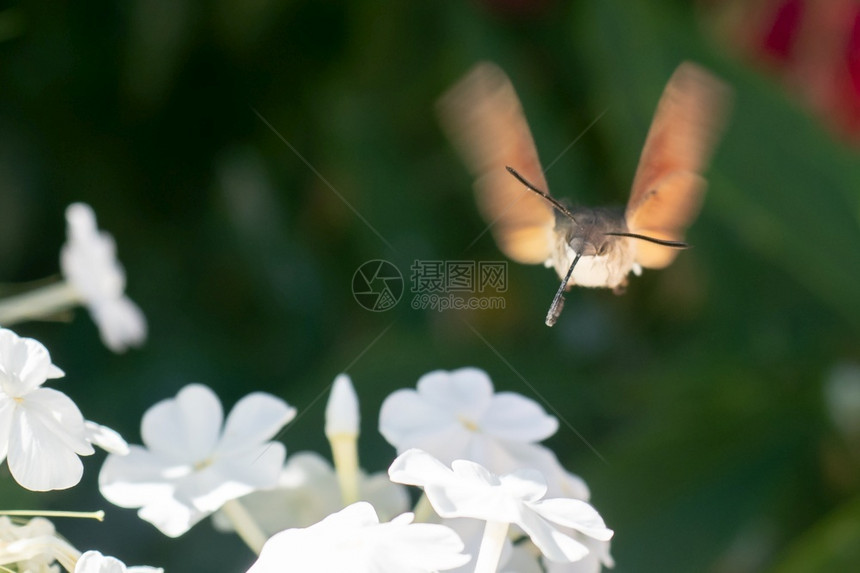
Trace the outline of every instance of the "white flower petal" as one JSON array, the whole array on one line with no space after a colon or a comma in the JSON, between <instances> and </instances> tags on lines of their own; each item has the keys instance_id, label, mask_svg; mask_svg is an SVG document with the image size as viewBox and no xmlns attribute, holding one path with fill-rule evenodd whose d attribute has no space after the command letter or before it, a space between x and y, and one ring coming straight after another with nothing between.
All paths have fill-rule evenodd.
<instances>
[{"instance_id":1,"label":"white flower petal","mask_svg":"<svg viewBox=\"0 0 860 573\"><path fill-rule=\"evenodd\" d=\"M614 561L609 552L609 542L596 540L588 537L582 536L579 540L588 548L589 552L585 557L575 562L569 563L557 563L546 560L544 563L546 573L601 573L604 567L610 568L614 567Z\"/></svg>"},{"instance_id":2,"label":"white flower petal","mask_svg":"<svg viewBox=\"0 0 860 573\"><path fill-rule=\"evenodd\" d=\"M62 372L51 363L50 356L46 348L39 342L30 338L20 338L21 342L26 346L26 362L23 367L19 372L23 384L22 393L32 390L40 386L49 377L57 377L58 371L62 376Z\"/></svg>"},{"instance_id":3,"label":"white flower petal","mask_svg":"<svg viewBox=\"0 0 860 573\"><path fill-rule=\"evenodd\" d=\"M218 447L218 451L222 453L233 451L244 451L274 437L280 429L295 417L296 409L273 395L261 392L256 392L246 396L239 400L228 415Z\"/></svg>"},{"instance_id":4,"label":"white flower petal","mask_svg":"<svg viewBox=\"0 0 860 573\"><path fill-rule=\"evenodd\" d=\"M96 220L94 212L88 204L77 202L67 206L65 214L68 226L68 233L71 239L81 240L87 238L96 231Z\"/></svg>"},{"instance_id":5,"label":"white flower petal","mask_svg":"<svg viewBox=\"0 0 860 573\"><path fill-rule=\"evenodd\" d=\"M461 554L462 543L453 531L443 526L430 524L410 524L411 517L396 519L389 523L380 524L372 506L364 502L358 502L305 529L290 529L277 534L267 541L258 560L248 573L263 573L293 570L308 573L328 573L332 571L349 571L353 573L427 573L454 568L468 561L469 556Z\"/></svg>"},{"instance_id":6,"label":"white flower petal","mask_svg":"<svg viewBox=\"0 0 860 573\"><path fill-rule=\"evenodd\" d=\"M121 296L125 286L125 273L116 258L116 247L111 234L97 231L93 210L87 205L82 203L76 203L69 206L66 211L68 240L61 249L60 265L63 275L76 289L86 301L90 304Z\"/></svg>"},{"instance_id":7,"label":"white flower petal","mask_svg":"<svg viewBox=\"0 0 860 573\"><path fill-rule=\"evenodd\" d=\"M316 452L299 452L290 456L280 473L276 489L255 494L270 500L272 504L277 504L273 508L283 505L280 515L272 515L269 522L277 522L279 526L267 530L273 533L291 527L306 527L318 522L326 516L341 509L339 485L334 470L329 462Z\"/></svg>"},{"instance_id":8,"label":"white flower petal","mask_svg":"<svg viewBox=\"0 0 860 573\"><path fill-rule=\"evenodd\" d=\"M590 498L590 490L582 478L568 472L562 467L555 454L547 448L539 444L506 442L504 446L507 456L504 461L498 461L495 465L485 464L479 460L475 460L490 468L497 473L509 473L520 467L537 469L544 477L548 488L546 497L559 497L580 499L586 501Z\"/></svg>"},{"instance_id":9,"label":"white flower petal","mask_svg":"<svg viewBox=\"0 0 860 573\"><path fill-rule=\"evenodd\" d=\"M481 486L486 485L497 486L501 483L498 477L481 465L470 460L455 460L450 466L457 479L479 484Z\"/></svg>"},{"instance_id":10,"label":"white flower petal","mask_svg":"<svg viewBox=\"0 0 860 573\"><path fill-rule=\"evenodd\" d=\"M15 409L17 408L17 402L13 399L1 393L0 394L0 462L5 460L8 450L9 443L12 433L12 427Z\"/></svg>"},{"instance_id":11,"label":"white flower petal","mask_svg":"<svg viewBox=\"0 0 860 573\"><path fill-rule=\"evenodd\" d=\"M536 442L541 441L555 434L558 428L558 421L555 417L547 415L543 408L532 400L518 394L507 392L494 395L492 401L481 421L482 430L489 433L498 438L520 442Z\"/></svg>"},{"instance_id":12,"label":"white flower petal","mask_svg":"<svg viewBox=\"0 0 860 573\"><path fill-rule=\"evenodd\" d=\"M360 420L358 398L349 376L341 373L334 381L326 408L325 419L325 435L330 439L339 434L346 434L352 436L359 436Z\"/></svg>"},{"instance_id":13,"label":"white flower petal","mask_svg":"<svg viewBox=\"0 0 860 573\"><path fill-rule=\"evenodd\" d=\"M247 451L241 455L235 454L227 458L216 459L209 467L197 471L193 480L182 480L177 486L175 497L192 505L199 510L209 513L216 511L227 501L241 497L259 489L266 489L275 486L286 455L286 450L282 443L272 442Z\"/></svg>"},{"instance_id":14,"label":"white flower petal","mask_svg":"<svg viewBox=\"0 0 860 573\"><path fill-rule=\"evenodd\" d=\"M60 378L65 376L65 372L55 365L51 364L46 375L48 379L55 379Z\"/></svg>"},{"instance_id":15,"label":"white flower petal","mask_svg":"<svg viewBox=\"0 0 860 573\"><path fill-rule=\"evenodd\" d=\"M83 553L76 563L74 573L127 573L127 569L124 563L113 557L103 555L97 551L88 551Z\"/></svg>"},{"instance_id":16,"label":"white flower petal","mask_svg":"<svg viewBox=\"0 0 860 573\"><path fill-rule=\"evenodd\" d=\"M146 337L146 321L141 311L131 300L124 296L125 284L125 272L116 258L116 247L112 236L97 229L94 212L87 204L76 203L67 207L66 218L68 223L67 240L60 252L60 264L63 275L87 306L100 331L101 338L107 347L116 352L123 352L130 346L139 346Z\"/></svg>"},{"instance_id":17,"label":"white flower petal","mask_svg":"<svg viewBox=\"0 0 860 573\"><path fill-rule=\"evenodd\" d=\"M103 496L113 504L126 508L139 507L158 500L171 497L175 489L175 484L167 477L173 475L175 480L191 471L190 467L171 467L166 464L164 459L137 445L130 445L128 455L108 455L99 473L99 488Z\"/></svg>"},{"instance_id":18,"label":"white flower petal","mask_svg":"<svg viewBox=\"0 0 860 573\"><path fill-rule=\"evenodd\" d=\"M35 517L18 526L8 516L0 516L0 566L14 565L16 571L36 573L54 573L60 569L55 561L70 571L80 553L57 535L52 523L45 518ZM6 567L0 567L5 571L10 570Z\"/></svg>"},{"instance_id":19,"label":"white flower petal","mask_svg":"<svg viewBox=\"0 0 860 573\"><path fill-rule=\"evenodd\" d=\"M421 377L417 383L416 388L419 394L426 400L443 408L455 411L468 416L481 416L491 403L493 394L493 385L488 375L483 371L476 368L467 367L448 372L440 370L431 372Z\"/></svg>"},{"instance_id":20,"label":"white flower petal","mask_svg":"<svg viewBox=\"0 0 860 573\"><path fill-rule=\"evenodd\" d=\"M441 517L449 518L458 517L469 517L489 521L508 523L515 523L520 521L523 507L521 503L506 493L501 487L477 480L464 480L443 485L431 484L425 485L425 492L432 506Z\"/></svg>"},{"instance_id":21,"label":"white flower petal","mask_svg":"<svg viewBox=\"0 0 860 573\"><path fill-rule=\"evenodd\" d=\"M223 411L219 400L212 390L201 384L189 384L179 391L176 397L163 400L150 408L143 416L141 431L143 442L151 450L169 459L196 462L204 459L210 455L218 442L223 416Z\"/></svg>"},{"instance_id":22,"label":"white flower petal","mask_svg":"<svg viewBox=\"0 0 860 573\"><path fill-rule=\"evenodd\" d=\"M469 562L472 557L462 553L464 544L454 531L447 527L437 524L419 523L406 526L393 527L391 532L386 531L389 537L379 544L386 549L381 552L379 561L385 564L390 572L415 572L449 570L459 567Z\"/></svg>"},{"instance_id":23,"label":"white flower petal","mask_svg":"<svg viewBox=\"0 0 860 573\"><path fill-rule=\"evenodd\" d=\"M95 452L86 437L85 421L78 407L68 396L61 392L50 388L39 388L26 395L19 403L18 410L26 410L32 418L38 418L44 426L48 428L69 448L81 455L90 455Z\"/></svg>"},{"instance_id":24,"label":"white flower petal","mask_svg":"<svg viewBox=\"0 0 860 573\"><path fill-rule=\"evenodd\" d=\"M50 355L44 345L33 339L20 337L11 330L0 328L0 389L12 398L22 396L42 385L47 378L57 378L63 375L62 371L51 363Z\"/></svg>"},{"instance_id":25,"label":"white flower petal","mask_svg":"<svg viewBox=\"0 0 860 573\"><path fill-rule=\"evenodd\" d=\"M126 295L91 303L90 310L93 319L98 327L102 341L112 352L121 353L131 347L139 347L145 342L147 335L147 325L145 317L141 309L131 300Z\"/></svg>"},{"instance_id":26,"label":"white flower petal","mask_svg":"<svg viewBox=\"0 0 860 573\"><path fill-rule=\"evenodd\" d=\"M529 536L531 540L541 551L545 558L551 561L563 563L576 561L585 557L588 553L588 549L583 544L553 527L539 515L534 512L523 512L523 520L517 523Z\"/></svg>"},{"instance_id":27,"label":"white flower petal","mask_svg":"<svg viewBox=\"0 0 860 573\"><path fill-rule=\"evenodd\" d=\"M355 561L355 556L349 549L343 538L350 533L361 530L361 528L378 525L378 518L372 506L365 502L358 502L328 516L316 524L304 529L288 529L273 536L265 543L259 558L247 573L279 573L285 570L294 570L306 573L330 571L365 571L361 564Z\"/></svg>"},{"instance_id":28,"label":"white flower petal","mask_svg":"<svg viewBox=\"0 0 860 573\"><path fill-rule=\"evenodd\" d=\"M82 475L83 467L78 455L89 455L95 452L85 437L84 420L73 401L62 393L52 389L40 388L30 392L14 410L9 442L8 461L10 472L19 484L34 491L45 491L55 489L65 489L78 483Z\"/></svg>"},{"instance_id":29,"label":"white flower petal","mask_svg":"<svg viewBox=\"0 0 860 573\"><path fill-rule=\"evenodd\" d=\"M323 528L346 529L358 527L374 526L380 523L376 512L373 506L366 502L357 502L350 505L336 513L328 516L319 523Z\"/></svg>"},{"instance_id":30,"label":"white flower petal","mask_svg":"<svg viewBox=\"0 0 860 573\"><path fill-rule=\"evenodd\" d=\"M245 496L240 501L243 507L249 512L260 527L270 536L289 527L307 527L319 521L328 515L341 509L339 486L335 473L330 463L316 452L299 452L291 455L279 474L277 485L272 489L258 491ZM220 511L213 516L213 522L219 530L233 531L232 523Z\"/></svg>"},{"instance_id":31,"label":"white flower petal","mask_svg":"<svg viewBox=\"0 0 860 573\"><path fill-rule=\"evenodd\" d=\"M510 495L526 502L537 501L541 499L547 492L546 482L543 476L539 471L531 469L521 469L508 474L503 475L498 478L502 488Z\"/></svg>"},{"instance_id":32,"label":"white flower petal","mask_svg":"<svg viewBox=\"0 0 860 573\"><path fill-rule=\"evenodd\" d=\"M386 440L401 452L412 447L422 447L418 444L428 436L433 437L438 433L440 428L446 425L445 420L450 416L434 404L428 402L414 390L402 389L391 393L383 402L380 410L379 425L379 430Z\"/></svg>"},{"instance_id":33,"label":"white flower petal","mask_svg":"<svg viewBox=\"0 0 860 573\"><path fill-rule=\"evenodd\" d=\"M59 489L66 489L75 485L80 481L83 471L83 465L78 456L62 442L56 439L54 434L48 431L24 411L17 411L13 424L13 435L8 454L8 465L13 478L22 486L33 491L45 491Z\"/></svg>"},{"instance_id":34,"label":"white flower petal","mask_svg":"<svg viewBox=\"0 0 860 573\"><path fill-rule=\"evenodd\" d=\"M397 457L390 466L388 472L391 480L398 483L423 487L428 484L442 484L447 483L455 477L453 471L427 452L416 449L410 449Z\"/></svg>"},{"instance_id":35,"label":"white flower petal","mask_svg":"<svg viewBox=\"0 0 860 573\"><path fill-rule=\"evenodd\" d=\"M129 447L127 443L118 432L108 427L86 420L85 422L86 438L89 442L100 447L109 453L120 455L127 455L129 451Z\"/></svg>"},{"instance_id":36,"label":"white flower petal","mask_svg":"<svg viewBox=\"0 0 860 573\"><path fill-rule=\"evenodd\" d=\"M601 516L591 505L583 501L572 499L563 499L559 498L537 501L530 505L545 519L562 526L572 528L598 540L607 541L613 536L613 531L607 528Z\"/></svg>"},{"instance_id":37,"label":"white flower petal","mask_svg":"<svg viewBox=\"0 0 860 573\"><path fill-rule=\"evenodd\" d=\"M162 498L156 502L141 507L137 513L141 519L150 523L165 535L172 538L178 538L208 515L208 513L200 511L173 498Z\"/></svg>"},{"instance_id":38,"label":"white flower petal","mask_svg":"<svg viewBox=\"0 0 860 573\"><path fill-rule=\"evenodd\" d=\"M302 573L313 573L326 571L325 567L332 567L328 571L349 571L353 573L365 573L365 569L348 562L354 557L346 553L334 551L340 548L334 544L334 540L327 541L320 535L307 535L307 529L289 529L273 535L264 545L259 557L247 573L282 573L289 570L302 571Z\"/></svg>"},{"instance_id":39,"label":"white flower petal","mask_svg":"<svg viewBox=\"0 0 860 573\"><path fill-rule=\"evenodd\" d=\"M507 473L523 467L534 467L521 462L517 450L529 446L536 446L532 444L523 444L500 440L480 432L475 432L470 435L468 447L461 452L459 459L467 459L480 464L495 474ZM439 458L445 463L454 463L451 459Z\"/></svg>"},{"instance_id":40,"label":"white flower petal","mask_svg":"<svg viewBox=\"0 0 860 573\"><path fill-rule=\"evenodd\" d=\"M22 538L7 544L3 549L4 558L1 560L6 564L14 563L18 566L17 570L29 573L55 573L60 568L52 563L56 560L65 567L71 569L78 552L67 542L52 534L44 536L37 536Z\"/></svg>"}]
</instances>

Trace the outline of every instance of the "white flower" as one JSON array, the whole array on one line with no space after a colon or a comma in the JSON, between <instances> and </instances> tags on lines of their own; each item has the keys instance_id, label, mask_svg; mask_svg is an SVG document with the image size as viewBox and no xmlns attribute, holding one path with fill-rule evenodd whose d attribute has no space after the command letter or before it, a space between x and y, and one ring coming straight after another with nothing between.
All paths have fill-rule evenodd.
<instances>
[{"instance_id":1,"label":"white flower","mask_svg":"<svg viewBox=\"0 0 860 573\"><path fill-rule=\"evenodd\" d=\"M71 488L80 481L84 467L78 456L94 454L91 441L101 445L109 440L101 440L99 436L111 435L111 445L119 450L124 442L114 431L85 421L80 411L70 398L57 390L40 387L47 379L63 377L64 373L52 363L47 349L36 340L20 337L10 330L0 328L0 460L7 459L10 471L14 479L25 488L36 491Z\"/></svg>"},{"instance_id":2,"label":"white flower","mask_svg":"<svg viewBox=\"0 0 860 573\"><path fill-rule=\"evenodd\" d=\"M22 525L15 525L8 516L0 516L0 566L5 571L7 566L15 564L18 571L36 573L52 573L59 572L59 568L53 562L58 561L69 571L72 567L80 552L58 536L53 525L49 520L39 517L34 518Z\"/></svg>"},{"instance_id":3,"label":"white flower","mask_svg":"<svg viewBox=\"0 0 860 573\"><path fill-rule=\"evenodd\" d=\"M360 416L357 396L349 376L341 373L334 381L325 414L325 434L330 441L340 435L345 435L355 437L359 435Z\"/></svg>"},{"instance_id":4,"label":"white flower","mask_svg":"<svg viewBox=\"0 0 860 573\"><path fill-rule=\"evenodd\" d=\"M342 504L347 505L360 500L359 483L361 478L358 456L358 441L360 422L360 416L358 398L348 375L340 374L334 381L326 408L325 423L325 434L330 444L338 480Z\"/></svg>"},{"instance_id":5,"label":"white flower","mask_svg":"<svg viewBox=\"0 0 860 573\"><path fill-rule=\"evenodd\" d=\"M536 443L554 434L558 427L558 421L548 414L535 402L519 394L508 392L494 393L492 382L484 371L474 368L464 368L450 372L435 371L420 377L416 390L401 389L388 396L382 404L379 423L380 433L401 453L411 448L423 449L447 465L457 459L470 459L498 474L508 473L525 466L539 470L546 478L551 495L589 499L588 488L580 478L565 471L551 451Z\"/></svg>"},{"instance_id":6,"label":"white flower","mask_svg":"<svg viewBox=\"0 0 860 573\"><path fill-rule=\"evenodd\" d=\"M454 532L445 526L433 524L412 524L413 514L405 513L387 523L380 523L373 507L365 502L357 502L306 529L289 529L273 536L265 544L259 558L247 573L279 573L283 571L299 571L306 573L348 572L353 573L427 573L451 569L468 562L469 557L461 553L463 544Z\"/></svg>"},{"instance_id":7,"label":"white flower","mask_svg":"<svg viewBox=\"0 0 860 573\"><path fill-rule=\"evenodd\" d=\"M276 397L260 392L249 394L235 405L222 429L223 411L217 396L207 386L192 384L182 389L175 398L160 401L145 413L140 427L145 447L132 446L128 456L109 455L102 468L99 478L100 489L105 498L120 507L140 507L138 515L172 538L181 535L204 517L219 509L224 503L257 490L274 486L285 457L285 448L282 443L269 441L295 414L295 409Z\"/></svg>"},{"instance_id":8,"label":"white flower","mask_svg":"<svg viewBox=\"0 0 860 573\"><path fill-rule=\"evenodd\" d=\"M581 542L587 546L589 550L589 554L581 560L571 563L564 564L548 561L544 562L546 573L600 573L603 567L614 568L614 561L610 554L610 542L598 540L582 536L577 536Z\"/></svg>"},{"instance_id":9,"label":"white flower","mask_svg":"<svg viewBox=\"0 0 860 573\"><path fill-rule=\"evenodd\" d=\"M325 458L314 452L298 452L289 457L280 474L277 486L273 489L254 492L240 499L241 504L251 515L259 526L268 536L288 528L307 527L342 508L338 479L331 465ZM389 519L408 510L409 498L405 487L399 484L392 483L384 471L368 476L362 473L359 478L359 496L361 500L369 502L376 508L381 519ZM232 530L232 524L219 512L213 516L216 526L223 530Z\"/></svg>"},{"instance_id":10,"label":"white flower","mask_svg":"<svg viewBox=\"0 0 860 573\"><path fill-rule=\"evenodd\" d=\"M80 557L75 566L74 573L163 573L163 569L146 566L136 566L128 567L121 561L113 557L103 555L97 551L87 551Z\"/></svg>"},{"instance_id":11,"label":"white flower","mask_svg":"<svg viewBox=\"0 0 860 573\"><path fill-rule=\"evenodd\" d=\"M584 558L589 552L583 544L562 532L561 528L571 528L590 537L601 540L611 539L613 532L605 524L595 509L584 501L564 498L542 499L546 493L546 484L540 473L533 470L521 470L502 476L494 475L479 464L465 460L454 460L451 470L428 453L418 450L409 450L395 460L388 471L392 481L423 487L429 501L440 517L472 517L493 523L516 524L526 533L547 559L557 562L571 562Z\"/></svg>"},{"instance_id":12,"label":"white flower","mask_svg":"<svg viewBox=\"0 0 860 573\"><path fill-rule=\"evenodd\" d=\"M116 245L111 235L98 230L94 213L90 206L82 203L74 203L66 209L68 228L66 244L62 247L60 261L63 275L83 299L99 329L104 344L115 352L122 352L130 346L139 346L146 338L147 328L145 318L140 309L124 294L126 277L124 270L116 258Z\"/></svg>"}]
</instances>

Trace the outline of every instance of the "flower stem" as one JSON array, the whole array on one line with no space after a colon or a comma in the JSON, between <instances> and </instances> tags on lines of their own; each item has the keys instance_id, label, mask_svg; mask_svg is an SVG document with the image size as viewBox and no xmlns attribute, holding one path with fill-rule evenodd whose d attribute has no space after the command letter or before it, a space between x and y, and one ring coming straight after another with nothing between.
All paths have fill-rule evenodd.
<instances>
[{"instance_id":1,"label":"flower stem","mask_svg":"<svg viewBox=\"0 0 860 573\"><path fill-rule=\"evenodd\" d=\"M425 493L422 493L413 510L414 517L414 521L418 523L425 523L430 522L435 513Z\"/></svg>"},{"instance_id":2,"label":"flower stem","mask_svg":"<svg viewBox=\"0 0 860 573\"><path fill-rule=\"evenodd\" d=\"M357 442L357 436L352 434L337 434L329 438L336 472L344 506L349 505L359 500L359 472Z\"/></svg>"},{"instance_id":3,"label":"flower stem","mask_svg":"<svg viewBox=\"0 0 860 573\"><path fill-rule=\"evenodd\" d=\"M267 538L265 534L244 506L238 500L234 499L227 502L221 507L224 512L231 521L235 530L240 537L255 554L259 555Z\"/></svg>"},{"instance_id":4,"label":"flower stem","mask_svg":"<svg viewBox=\"0 0 860 573\"><path fill-rule=\"evenodd\" d=\"M64 517L71 518L94 519L98 521L104 521L104 510L89 512L57 511L49 510L0 510L0 515L16 516L21 517Z\"/></svg>"},{"instance_id":5,"label":"flower stem","mask_svg":"<svg viewBox=\"0 0 860 573\"><path fill-rule=\"evenodd\" d=\"M82 302L80 294L71 284L65 281L61 281L1 300L0 301L0 324L7 327L23 321L45 318L76 306Z\"/></svg>"},{"instance_id":6,"label":"flower stem","mask_svg":"<svg viewBox=\"0 0 860 573\"><path fill-rule=\"evenodd\" d=\"M488 521L486 524L477 559L475 566L474 573L495 573L497 570L505 541L509 524L505 522L500 522Z\"/></svg>"}]
</instances>

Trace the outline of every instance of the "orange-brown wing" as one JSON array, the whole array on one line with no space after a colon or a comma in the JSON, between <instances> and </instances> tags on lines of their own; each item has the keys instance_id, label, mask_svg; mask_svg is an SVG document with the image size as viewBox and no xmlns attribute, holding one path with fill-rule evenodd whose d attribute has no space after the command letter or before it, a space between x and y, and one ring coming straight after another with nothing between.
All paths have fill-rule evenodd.
<instances>
[{"instance_id":1,"label":"orange-brown wing","mask_svg":"<svg viewBox=\"0 0 860 573\"><path fill-rule=\"evenodd\" d=\"M506 171L506 166L513 167L535 186L545 191L547 187L536 149L519 100L510 81L503 71L494 64L483 62L473 67L462 79L440 98L437 108L442 126L474 177L477 202L483 218L491 228L499 248L514 261L533 264L545 262L551 254L555 216L552 208L544 199L528 190Z\"/></svg>"},{"instance_id":2,"label":"orange-brown wing","mask_svg":"<svg viewBox=\"0 0 860 573\"><path fill-rule=\"evenodd\" d=\"M627 225L630 232L666 240L682 241L686 230L699 213L707 183L700 174L707 166L715 143L723 124L729 93L728 86L704 69L687 61L680 65L670 79L658 104L639 162L626 212ZM636 262L647 268L661 268L670 264L677 254L678 250L640 240L636 242Z\"/></svg>"}]
</instances>

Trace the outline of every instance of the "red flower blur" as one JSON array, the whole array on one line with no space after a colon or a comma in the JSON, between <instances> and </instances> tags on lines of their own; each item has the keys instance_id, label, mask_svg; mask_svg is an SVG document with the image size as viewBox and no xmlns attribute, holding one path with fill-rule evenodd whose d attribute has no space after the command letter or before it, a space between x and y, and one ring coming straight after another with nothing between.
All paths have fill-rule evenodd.
<instances>
[{"instance_id":1,"label":"red flower blur","mask_svg":"<svg viewBox=\"0 0 860 573\"><path fill-rule=\"evenodd\" d=\"M854 143L860 143L860 0L760 0L756 1L730 0L718 3L720 26L725 33L723 37L737 45L745 57L779 76L789 89L801 95L814 110L836 131Z\"/></svg>"}]
</instances>

